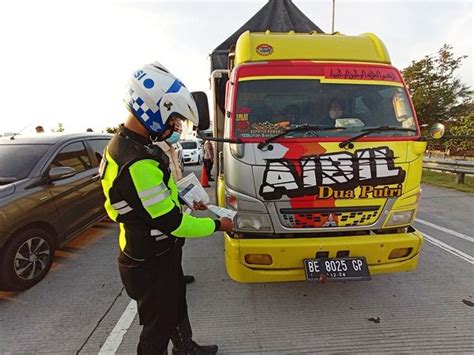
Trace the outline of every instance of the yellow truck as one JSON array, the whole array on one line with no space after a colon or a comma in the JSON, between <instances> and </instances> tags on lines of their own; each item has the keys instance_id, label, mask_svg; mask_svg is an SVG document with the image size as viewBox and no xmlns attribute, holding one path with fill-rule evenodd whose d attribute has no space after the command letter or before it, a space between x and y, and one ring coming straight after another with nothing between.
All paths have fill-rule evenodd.
<instances>
[{"instance_id":1,"label":"yellow truck","mask_svg":"<svg viewBox=\"0 0 474 355\"><path fill-rule=\"evenodd\" d=\"M233 280L241 282L368 280L375 274L411 271L416 268L423 240L422 236L412 225L419 202L423 154L427 145L421 136L414 108L400 72L392 65L387 49L378 36L368 33L352 37L337 33L247 32L241 34L229 59L229 68L213 71L210 83L216 83L216 78L229 77L225 86L212 85L214 101L219 97L226 98L223 110L214 104L214 136L218 142L218 175L216 191L219 205L237 211L234 233L225 234L225 261L228 274Z\"/></svg>"}]
</instances>

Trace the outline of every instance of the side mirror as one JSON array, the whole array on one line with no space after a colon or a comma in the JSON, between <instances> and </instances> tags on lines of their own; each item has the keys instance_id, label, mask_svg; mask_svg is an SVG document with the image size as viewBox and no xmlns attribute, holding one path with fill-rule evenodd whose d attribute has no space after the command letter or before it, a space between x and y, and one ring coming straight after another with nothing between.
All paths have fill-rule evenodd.
<instances>
[{"instance_id":1,"label":"side mirror","mask_svg":"<svg viewBox=\"0 0 474 355\"><path fill-rule=\"evenodd\" d=\"M48 175L50 179L50 180L54 181L63 179L71 177L75 175L76 174L76 170L74 168L70 167L54 167L49 170L49 171Z\"/></svg>"},{"instance_id":2,"label":"side mirror","mask_svg":"<svg viewBox=\"0 0 474 355\"><path fill-rule=\"evenodd\" d=\"M430 128L430 134L432 138L436 139L440 139L444 136L445 132L445 127L443 124L439 123L434 123Z\"/></svg>"},{"instance_id":3,"label":"side mirror","mask_svg":"<svg viewBox=\"0 0 474 355\"><path fill-rule=\"evenodd\" d=\"M198 110L199 118L199 122L198 129L201 130L206 130L209 128L210 124L210 119L208 102L207 95L203 92L193 92L191 93L196 103L197 108Z\"/></svg>"}]
</instances>

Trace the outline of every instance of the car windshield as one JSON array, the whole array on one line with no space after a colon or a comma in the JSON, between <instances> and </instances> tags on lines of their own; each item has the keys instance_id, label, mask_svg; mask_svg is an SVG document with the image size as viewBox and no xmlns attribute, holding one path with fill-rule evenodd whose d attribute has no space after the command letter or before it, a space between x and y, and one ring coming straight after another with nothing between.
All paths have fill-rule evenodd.
<instances>
[{"instance_id":1,"label":"car windshield","mask_svg":"<svg viewBox=\"0 0 474 355\"><path fill-rule=\"evenodd\" d=\"M28 145L24 144L0 144L0 177L5 181L21 180L27 177L35 165L38 161L48 149L50 145L40 145L32 144Z\"/></svg>"},{"instance_id":2,"label":"car windshield","mask_svg":"<svg viewBox=\"0 0 474 355\"><path fill-rule=\"evenodd\" d=\"M302 79L266 79L264 80L247 80L239 82L235 112L234 132L236 137L243 138L267 138L280 133L288 129L304 125L327 127L345 127L345 130L332 130L310 131L300 130L287 135L283 138L316 136L322 137L348 136L362 132L366 128L385 126L416 129L414 116L403 86L386 85L336 84L322 83L318 80ZM416 132L406 131L384 131L371 135L396 136L414 136Z\"/></svg>"},{"instance_id":3,"label":"car windshield","mask_svg":"<svg viewBox=\"0 0 474 355\"><path fill-rule=\"evenodd\" d=\"M197 143L195 142L187 142L185 141L180 143L183 149L196 149L197 147Z\"/></svg>"}]
</instances>

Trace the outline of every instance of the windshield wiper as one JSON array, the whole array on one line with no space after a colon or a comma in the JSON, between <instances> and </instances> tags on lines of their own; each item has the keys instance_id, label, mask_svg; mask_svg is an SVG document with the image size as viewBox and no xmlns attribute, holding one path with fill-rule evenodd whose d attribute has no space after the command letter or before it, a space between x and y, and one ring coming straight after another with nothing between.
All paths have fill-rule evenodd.
<instances>
[{"instance_id":1,"label":"windshield wiper","mask_svg":"<svg viewBox=\"0 0 474 355\"><path fill-rule=\"evenodd\" d=\"M345 148L348 144L350 149L352 149L354 144L350 144L354 141L360 138L368 135L374 133L388 131L398 131L415 132L416 134L417 130L416 129L399 127L393 126L381 126L377 127L374 127L361 130L363 132L347 139L341 142L339 145L340 148Z\"/></svg>"},{"instance_id":2,"label":"windshield wiper","mask_svg":"<svg viewBox=\"0 0 474 355\"><path fill-rule=\"evenodd\" d=\"M317 125L310 125L307 124L288 129L283 132L280 133L270 137L265 140L261 142L257 145L257 148L261 150L273 141L288 134L292 132L305 131L314 131L337 130L344 130L347 128L345 127L336 127Z\"/></svg>"}]
</instances>

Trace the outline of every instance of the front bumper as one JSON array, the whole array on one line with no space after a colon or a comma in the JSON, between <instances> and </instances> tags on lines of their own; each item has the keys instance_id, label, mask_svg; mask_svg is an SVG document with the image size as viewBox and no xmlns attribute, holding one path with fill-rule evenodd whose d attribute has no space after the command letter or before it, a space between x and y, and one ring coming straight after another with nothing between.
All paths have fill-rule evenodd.
<instances>
[{"instance_id":1,"label":"front bumper","mask_svg":"<svg viewBox=\"0 0 474 355\"><path fill-rule=\"evenodd\" d=\"M225 259L226 267L229 277L238 282L269 282L298 281L305 280L305 273L303 267L303 259L314 258L317 252L329 252L329 258L335 258L338 251L349 251L349 257L365 257L372 275L378 274L411 271L416 269L423 240L421 233L416 230L408 233L360 236L278 239L234 239L225 233ZM274 262L270 265L260 265L248 264L245 260L247 254L270 254ZM404 257L395 259L389 259L389 255L393 250L399 248L412 248L410 254Z\"/></svg>"},{"instance_id":2,"label":"front bumper","mask_svg":"<svg viewBox=\"0 0 474 355\"><path fill-rule=\"evenodd\" d=\"M183 159L184 164L194 164L198 163L199 159L199 155L193 155L189 156L184 156Z\"/></svg>"}]
</instances>

